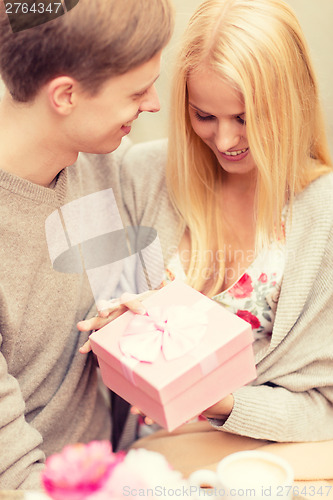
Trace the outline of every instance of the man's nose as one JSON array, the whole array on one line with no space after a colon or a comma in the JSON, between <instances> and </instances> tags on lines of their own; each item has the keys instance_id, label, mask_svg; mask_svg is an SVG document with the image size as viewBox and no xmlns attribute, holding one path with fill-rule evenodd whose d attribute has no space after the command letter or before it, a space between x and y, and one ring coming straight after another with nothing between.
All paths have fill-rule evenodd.
<instances>
[{"instance_id":1,"label":"man's nose","mask_svg":"<svg viewBox=\"0 0 333 500\"><path fill-rule=\"evenodd\" d=\"M159 98L154 84L147 92L140 106L139 112L143 112L144 111L154 113L159 111L160 109L160 105Z\"/></svg>"}]
</instances>

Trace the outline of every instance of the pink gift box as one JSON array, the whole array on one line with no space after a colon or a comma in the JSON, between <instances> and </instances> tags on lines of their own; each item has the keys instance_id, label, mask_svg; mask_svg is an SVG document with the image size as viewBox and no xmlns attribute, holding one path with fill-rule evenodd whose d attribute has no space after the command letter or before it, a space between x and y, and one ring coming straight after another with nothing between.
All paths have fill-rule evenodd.
<instances>
[{"instance_id":1,"label":"pink gift box","mask_svg":"<svg viewBox=\"0 0 333 500\"><path fill-rule=\"evenodd\" d=\"M97 355L104 384L163 427L170 431L196 416L238 388L255 379L256 373L252 346L253 338L251 326L245 321L182 282L175 280L149 297L143 302L148 311L148 316L135 315L129 311L90 336L93 351ZM140 362L137 357L146 359ZM155 358L151 361L144 358Z\"/></svg>"}]
</instances>

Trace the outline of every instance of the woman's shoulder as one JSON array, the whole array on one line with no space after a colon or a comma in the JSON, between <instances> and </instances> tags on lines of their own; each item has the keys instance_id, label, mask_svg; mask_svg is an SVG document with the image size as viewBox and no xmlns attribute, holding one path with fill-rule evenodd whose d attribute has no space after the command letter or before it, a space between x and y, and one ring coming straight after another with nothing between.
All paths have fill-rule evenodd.
<instances>
[{"instance_id":1,"label":"woman's shoulder","mask_svg":"<svg viewBox=\"0 0 333 500\"><path fill-rule=\"evenodd\" d=\"M333 253L333 205L332 201L333 189L333 173L329 173L321 176L306 187L301 193L296 196L292 206L292 210L288 211L288 218L286 224L286 242L288 249L287 253L289 260L292 259L294 263L299 258L303 265L313 266L317 257L319 263L325 250Z\"/></svg>"},{"instance_id":2,"label":"woman's shoulder","mask_svg":"<svg viewBox=\"0 0 333 500\"><path fill-rule=\"evenodd\" d=\"M152 190L155 191L162 188L165 184L165 175L167 156L167 139L161 139L157 140L134 144L128 148L122 159L120 167L120 181L123 186L130 186L134 191L139 190L141 193L146 190L148 191Z\"/></svg>"},{"instance_id":3,"label":"woman's shoulder","mask_svg":"<svg viewBox=\"0 0 333 500\"><path fill-rule=\"evenodd\" d=\"M297 197L300 202L317 202L321 200L321 204L326 203L328 199L332 200L333 188L333 172L326 174L322 175L308 185ZM332 202L331 205L333 206Z\"/></svg>"},{"instance_id":4,"label":"woman's shoulder","mask_svg":"<svg viewBox=\"0 0 333 500\"><path fill-rule=\"evenodd\" d=\"M286 242L289 247L289 253L291 248L297 248L301 254L311 247L313 253L315 247L319 254L326 245L332 234L333 224L333 205L332 201L333 193L333 173L329 173L321 176L312 182L300 193L295 198L291 208L288 212L286 224Z\"/></svg>"},{"instance_id":5,"label":"woman's shoulder","mask_svg":"<svg viewBox=\"0 0 333 500\"><path fill-rule=\"evenodd\" d=\"M159 139L151 141L133 144L127 149L122 161L124 168L129 169L134 167L138 167L151 170L153 168L157 165L160 165L164 170L167 157L167 146L168 142L167 139Z\"/></svg>"},{"instance_id":6,"label":"woman's shoulder","mask_svg":"<svg viewBox=\"0 0 333 500\"><path fill-rule=\"evenodd\" d=\"M333 195L333 172L321 176L312 182L300 193L295 197L293 212L304 214L311 219L325 217L326 220L331 219L333 223L333 205L332 201Z\"/></svg>"}]
</instances>

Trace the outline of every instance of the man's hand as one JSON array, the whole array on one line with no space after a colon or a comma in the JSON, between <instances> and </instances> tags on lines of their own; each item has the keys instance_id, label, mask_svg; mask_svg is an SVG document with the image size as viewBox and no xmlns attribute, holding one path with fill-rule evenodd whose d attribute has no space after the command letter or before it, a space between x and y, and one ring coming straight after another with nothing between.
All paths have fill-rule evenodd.
<instances>
[{"instance_id":1,"label":"man's hand","mask_svg":"<svg viewBox=\"0 0 333 500\"><path fill-rule=\"evenodd\" d=\"M136 415L138 415L142 417L146 425L153 425L154 423L154 421L149 417L148 417L137 408L138 407L132 406L130 410L131 414Z\"/></svg>"},{"instance_id":2,"label":"man's hand","mask_svg":"<svg viewBox=\"0 0 333 500\"><path fill-rule=\"evenodd\" d=\"M104 301L98 304L98 316L78 322L77 327L79 331L85 332L99 329L115 319L128 310L130 310L137 314L145 314L146 310L143 304L138 299L136 294L124 293L120 299L115 299L108 301ZM79 349L79 353L85 354L91 351L90 339Z\"/></svg>"}]
</instances>

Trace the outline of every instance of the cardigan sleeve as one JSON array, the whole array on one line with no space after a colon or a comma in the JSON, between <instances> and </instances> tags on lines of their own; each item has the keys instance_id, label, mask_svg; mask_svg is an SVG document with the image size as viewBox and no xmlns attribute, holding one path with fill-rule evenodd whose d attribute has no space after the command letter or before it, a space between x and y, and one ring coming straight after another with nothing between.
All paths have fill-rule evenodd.
<instances>
[{"instance_id":1,"label":"cardigan sleeve","mask_svg":"<svg viewBox=\"0 0 333 500\"><path fill-rule=\"evenodd\" d=\"M225 423L215 420L211 420L212 425L218 429L255 438L276 441L319 441L333 438L333 236L333 209L331 199L333 187L333 177L331 174L316 181L299 198L295 204L291 228L287 234L288 257L271 343L265 352L257 353L257 378L252 385L243 387L234 392L234 408Z\"/></svg>"},{"instance_id":2,"label":"cardigan sleeve","mask_svg":"<svg viewBox=\"0 0 333 500\"><path fill-rule=\"evenodd\" d=\"M221 430L258 439L263 439L280 442L291 442L318 441L332 439L333 433L333 392L331 388L324 391L313 389L302 392L293 392L281 386L272 387L265 385L259 386L246 386L234 392L234 409L224 425L220 426L218 420L211 421L214 427Z\"/></svg>"}]
</instances>

